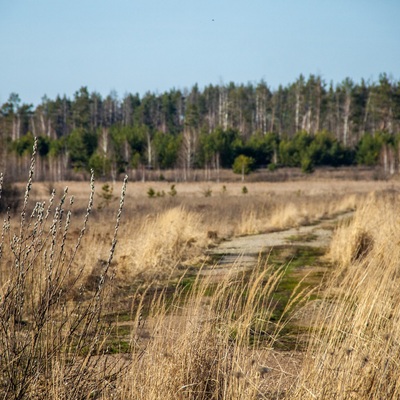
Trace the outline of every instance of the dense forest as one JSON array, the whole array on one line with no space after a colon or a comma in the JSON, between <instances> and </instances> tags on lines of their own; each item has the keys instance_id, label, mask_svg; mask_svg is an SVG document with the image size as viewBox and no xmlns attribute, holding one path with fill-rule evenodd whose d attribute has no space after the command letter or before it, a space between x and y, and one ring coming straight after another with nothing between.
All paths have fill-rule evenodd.
<instances>
[{"instance_id":1,"label":"dense forest","mask_svg":"<svg viewBox=\"0 0 400 400\"><path fill-rule=\"evenodd\" d=\"M386 74L382 74L377 82L355 82L348 77L337 85L325 83L320 76L311 75L307 78L301 75L294 83L272 90L264 80L256 84L231 84L209 85L200 90L197 84L190 89L180 90L172 89L161 94L149 92L142 96L129 93L120 98L114 91L104 98L98 93L89 91L87 87L81 87L71 99L65 96L51 99L45 96L37 107L22 102L18 94L10 94L8 101L0 106L0 171L6 171L10 179L24 179L35 136L38 141L38 167L36 173L38 179L54 180L75 179L92 169L99 178L116 179L123 172L137 179L149 170L177 169L181 180L190 180L193 169L203 169L208 179L216 179L221 168L234 168L235 172L246 173L254 169L267 167L271 170L284 166L301 167L304 172L312 172L314 168L323 165L337 166L346 165L381 165L387 173L395 173L400 167L400 82L395 81Z\"/></svg>"}]
</instances>

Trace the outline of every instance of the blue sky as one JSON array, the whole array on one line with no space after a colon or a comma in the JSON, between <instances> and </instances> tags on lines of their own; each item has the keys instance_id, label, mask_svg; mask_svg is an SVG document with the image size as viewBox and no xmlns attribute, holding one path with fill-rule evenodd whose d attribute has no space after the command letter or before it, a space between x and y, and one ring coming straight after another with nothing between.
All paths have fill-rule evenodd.
<instances>
[{"instance_id":1,"label":"blue sky","mask_svg":"<svg viewBox=\"0 0 400 400\"><path fill-rule=\"evenodd\" d=\"M361 78L375 82L383 71L398 81L400 76L400 0L150 0L0 0L0 104L6 101L11 92L19 93L22 102L38 104L44 94L53 99L58 94L71 97L82 85L105 96L114 89L121 98L127 92L143 94L147 91L160 93L173 88L183 89L197 83L202 87L206 84L259 82L262 78L273 89L294 81L300 75L318 74L327 82L338 83L348 76L358 82Z\"/></svg>"}]
</instances>

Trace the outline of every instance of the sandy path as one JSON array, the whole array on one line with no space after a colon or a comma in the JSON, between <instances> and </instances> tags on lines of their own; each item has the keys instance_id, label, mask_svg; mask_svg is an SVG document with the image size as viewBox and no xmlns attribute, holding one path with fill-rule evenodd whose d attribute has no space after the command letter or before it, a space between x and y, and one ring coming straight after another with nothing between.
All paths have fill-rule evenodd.
<instances>
[{"instance_id":1,"label":"sandy path","mask_svg":"<svg viewBox=\"0 0 400 400\"><path fill-rule=\"evenodd\" d=\"M339 221L352 216L352 211L332 218L325 219L317 224L309 226L302 226L281 231L261 234L238 237L233 238L227 241L220 243L219 246L209 251L207 254L221 257L218 263L218 269L232 267L247 267L256 263L260 253L265 252L275 247L288 246L303 246L323 248L327 248L331 240L334 228Z\"/></svg>"}]
</instances>

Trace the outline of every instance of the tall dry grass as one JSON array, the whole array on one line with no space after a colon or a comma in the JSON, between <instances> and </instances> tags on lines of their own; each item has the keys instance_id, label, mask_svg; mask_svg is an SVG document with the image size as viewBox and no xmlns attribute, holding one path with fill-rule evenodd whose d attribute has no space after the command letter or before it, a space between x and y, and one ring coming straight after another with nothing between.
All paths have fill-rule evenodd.
<instances>
[{"instance_id":1,"label":"tall dry grass","mask_svg":"<svg viewBox=\"0 0 400 400\"><path fill-rule=\"evenodd\" d=\"M311 342L307 359L300 377L297 391L293 394L293 398L310 399L400 399L400 367L399 363L400 351L400 278L399 271L400 242L399 195L396 193L376 194L370 196L357 211L353 219L344 223L337 231L331 246L330 257L337 267L326 288L326 296L320 306L320 312L315 323L318 327Z\"/></svg>"},{"instance_id":2,"label":"tall dry grass","mask_svg":"<svg viewBox=\"0 0 400 400\"><path fill-rule=\"evenodd\" d=\"M248 209L242 210L240 219L233 229L234 235L239 235L256 234L264 232L286 229L315 223L325 218L334 217L337 215L354 210L362 195L353 193L347 195L339 194L307 194L299 192L276 196L268 196L269 202L262 205L249 205Z\"/></svg>"},{"instance_id":3,"label":"tall dry grass","mask_svg":"<svg viewBox=\"0 0 400 400\"><path fill-rule=\"evenodd\" d=\"M278 320L270 321L278 304L275 298L276 289L285 271L260 264L248 275L228 274L216 283L211 276L205 279L196 278L192 284L190 292L185 292L185 286L175 292L172 299L168 300L163 293L153 299L149 307L147 318L132 331L133 351L127 374L122 376L118 384L118 399L246 399L276 397L282 395L288 388L280 385L278 378L271 387L265 384L265 376L269 371L267 360L286 325L290 320L291 310L307 298L305 293L296 288L284 309L280 311Z\"/></svg>"},{"instance_id":4,"label":"tall dry grass","mask_svg":"<svg viewBox=\"0 0 400 400\"><path fill-rule=\"evenodd\" d=\"M121 244L120 252L124 254L124 265L128 264L129 267L124 268L124 275L131 278L140 276L149 279L168 277L178 266L182 268L189 259L193 263L202 261L200 260L196 261L202 254L208 243L206 232L206 227L203 225L200 214L188 211L183 206L178 206L164 211L153 216L146 217L134 236L126 240Z\"/></svg>"}]
</instances>

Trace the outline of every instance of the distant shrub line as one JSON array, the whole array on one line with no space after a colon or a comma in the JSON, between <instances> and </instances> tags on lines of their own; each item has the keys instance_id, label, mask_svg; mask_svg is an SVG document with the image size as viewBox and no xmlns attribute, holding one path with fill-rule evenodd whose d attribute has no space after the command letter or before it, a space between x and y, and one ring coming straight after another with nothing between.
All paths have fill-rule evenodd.
<instances>
[{"instance_id":1,"label":"distant shrub line","mask_svg":"<svg viewBox=\"0 0 400 400\"><path fill-rule=\"evenodd\" d=\"M189 180L191 170L204 169L218 174L220 169L232 169L234 173L244 176L259 168L266 168L272 172L281 167L298 167L305 173L312 173L316 167L331 166L335 167L356 165L371 166L383 165L385 172L393 173L400 164L399 154L400 144L399 137L380 132L373 134L365 134L354 147L346 147L326 130L312 135L304 131L299 132L292 137L281 137L272 133L263 134L257 133L246 140L241 138L238 131L218 129L210 134L201 135L195 152L191 156L190 165L183 158L180 150L182 138L176 137L170 139L177 141L177 145L168 156L169 162L164 162L167 155L154 145L152 149L153 155L151 160L144 143L145 137L135 137L139 133L134 129L125 128L119 138L128 150L116 149L112 129L110 134L114 149L110 154L102 154L99 134L93 134L90 139L85 140L86 132L77 131L68 138L52 140L46 137L38 136L38 143L46 143L38 153L40 161L38 171L42 179L58 180L69 179L70 173L94 171L96 178L114 179L121 174L136 171L142 176L152 170L177 169L183 171L183 180ZM10 173L15 174L28 162L34 138L30 133L19 139L8 144L7 164L15 166ZM119 152L124 151L132 155L127 158ZM166 178L160 173L160 181ZM71 140L75 141L73 145L68 144Z\"/></svg>"}]
</instances>

